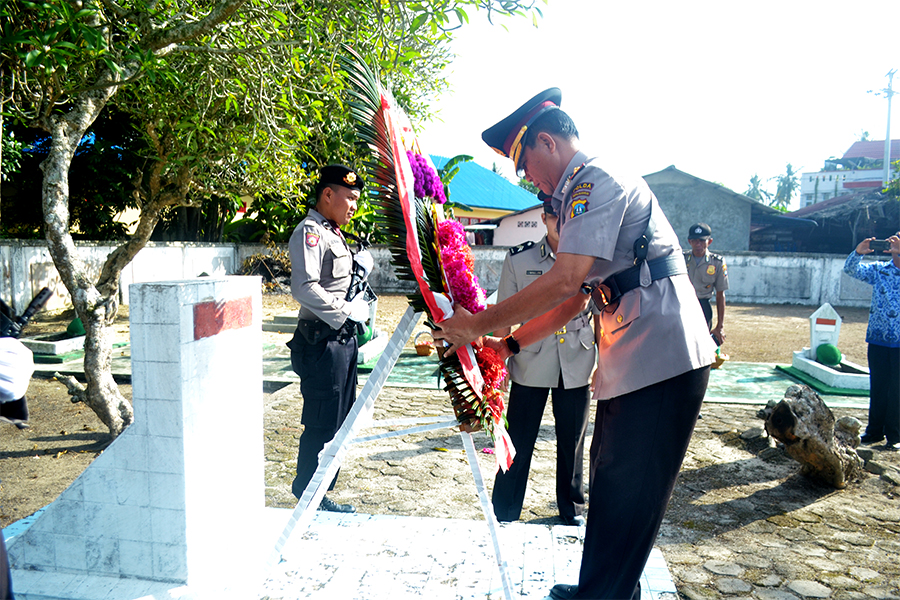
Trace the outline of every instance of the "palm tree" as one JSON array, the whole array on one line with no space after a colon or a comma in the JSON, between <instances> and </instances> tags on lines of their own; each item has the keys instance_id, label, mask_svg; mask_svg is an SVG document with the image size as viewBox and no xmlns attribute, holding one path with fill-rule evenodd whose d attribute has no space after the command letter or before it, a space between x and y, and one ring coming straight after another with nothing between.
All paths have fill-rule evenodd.
<instances>
[{"instance_id":1,"label":"palm tree","mask_svg":"<svg viewBox=\"0 0 900 600\"><path fill-rule=\"evenodd\" d=\"M792 165L788 162L785 174L775 178L777 185L775 194L771 202L771 206L783 212L786 212L790 204L794 191L800 186L799 173L792 169Z\"/></svg>"},{"instance_id":2,"label":"palm tree","mask_svg":"<svg viewBox=\"0 0 900 600\"><path fill-rule=\"evenodd\" d=\"M768 203L771 199L771 194L761 187L761 181L757 174L751 177L749 188L744 194L746 196L759 202Z\"/></svg>"}]
</instances>

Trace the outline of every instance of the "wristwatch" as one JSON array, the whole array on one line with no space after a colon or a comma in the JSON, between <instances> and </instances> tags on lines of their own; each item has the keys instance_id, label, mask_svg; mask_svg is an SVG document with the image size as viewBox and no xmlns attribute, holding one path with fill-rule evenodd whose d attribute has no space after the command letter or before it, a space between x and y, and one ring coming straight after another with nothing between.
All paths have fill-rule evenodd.
<instances>
[{"instance_id":1,"label":"wristwatch","mask_svg":"<svg viewBox=\"0 0 900 600\"><path fill-rule=\"evenodd\" d=\"M517 355L521 349L519 344L517 340L510 334L504 338L505 343L513 355Z\"/></svg>"}]
</instances>

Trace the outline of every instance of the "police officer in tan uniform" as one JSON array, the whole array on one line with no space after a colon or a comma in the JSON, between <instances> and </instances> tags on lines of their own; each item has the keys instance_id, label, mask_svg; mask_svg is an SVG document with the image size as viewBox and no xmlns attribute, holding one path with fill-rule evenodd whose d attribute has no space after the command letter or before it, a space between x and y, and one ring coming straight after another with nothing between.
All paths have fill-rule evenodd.
<instances>
[{"instance_id":1,"label":"police officer in tan uniform","mask_svg":"<svg viewBox=\"0 0 900 600\"><path fill-rule=\"evenodd\" d=\"M289 241L292 295L300 304L298 326L290 343L292 367L299 377L303 403L302 422L304 429L299 441L296 476L291 491L299 499L318 467L318 455L339 429L356 399L358 346L355 324L364 322L369 316L368 304L363 298L347 299L355 259L339 227L348 224L356 209L363 182L359 175L345 166L331 165L321 169L316 191L316 204L295 229ZM318 509L336 512L356 512L350 504L338 504L325 496ZM333 489L337 478L336 474L328 489Z\"/></svg>"},{"instance_id":2,"label":"police officer in tan uniform","mask_svg":"<svg viewBox=\"0 0 900 600\"><path fill-rule=\"evenodd\" d=\"M705 223L696 223L690 227L688 237L692 250L684 252L685 265L704 313L708 327L719 345L723 344L725 336L723 329L725 309L725 292L728 288L727 268L723 256L707 251L713 240L710 226ZM716 296L716 307L717 321L716 326L712 328L712 309L710 301L714 292Z\"/></svg>"},{"instance_id":3,"label":"police officer in tan uniform","mask_svg":"<svg viewBox=\"0 0 900 600\"><path fill-rule=\"evenodd\" d=\"M578 584L556 584L549 592L553 599L640 599L640 576L655 541L705 394L716 346L703 326L703 315L686 272L678 238L645 181L616 167L612 162L581 150L577 129L571 118L559 108L561 91L551 87L481 134L484 141L504 156L510 157L520 174L546 194L550 194L560 219L560 238L555 265L528 286L506 300L474 315L457 306L452 317L440 323L434 337L449 342L449 352L498 328L526 322L507 338L485 338L485 344L507 357L546 337L584 309L591 295L600 312L599 358L593 393L598 402L590 454L590 505Z\"/></svg>"},{"instance_id":4,"label":"police officer in tan uniform","mask_svg":"<svg viewBox=\"0 0 900 600\"><path fill-rule=\"evenodd\" d=\"M548 394L551 389L557 445L556 496L560 518L568 525L584 525L583 511L585 502L583 474L584 440L589 414L591 374L596 366L596 352L591 310L587 308L554 334L521 350L507 361L511 383L507 417L510 437L516 450L515 460L507 472L497 472L492 494L495 515L500 522L519 520L525 496L531 461ZM551 268L555 261L558 241L557 218L548 197L541 217L548 233L538 242L529 242L511 249L503 264L497 298L499 303L525 287ZM494 333L503 336L509 334L509 328L504 328Z\"/></svg>"}]
</instances>

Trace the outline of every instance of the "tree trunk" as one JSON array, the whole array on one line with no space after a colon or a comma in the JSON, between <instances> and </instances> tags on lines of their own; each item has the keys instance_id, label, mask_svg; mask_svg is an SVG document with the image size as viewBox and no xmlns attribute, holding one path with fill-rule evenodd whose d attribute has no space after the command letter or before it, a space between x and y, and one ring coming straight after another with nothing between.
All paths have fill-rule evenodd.
<instances>
[{"instance_id":1,"label":"tree trunk","mask_svg":"<svg viewBox=\"0 0 900 600\"><path fill-rule=\"evenodd\" d=\"M55 115L42 120L41 125L51 134L51 146L48 156L41 165L43 173L42 201L48 249L62 281L71 295L76 312L83 322L86 333L84 367L87 387L68 385L74 402L83 401L93 410L109 429L111 435L116 438L133 420L133 411L129 402L123 397L113 379L111 371L112 339L111 327L117 314L118 273L112 285L105 284L102 291L91 282L84 263L80 258L70 233L68 172L77 146L85 132L105 105L115 88L111 86L97 91L82 94L65 115Z\"/></svg>"},{"instance_id":2,"label":"tree trunk","mask_svg":"<svg viewBox=\"0 0 900 600\"><path fill-rule=\"evenodd\" d=\"M841 489L860 475L863 462L856 452L860 442L859 433L862 424L854 417L844 417L836 422L833 414L814 390L804 385L792 385L786 390L784 399L779 402L772 400L756 416L765 420L765 428L769 435L784 444L786 453L803 465L801 471L804 475Z\"/></svg>"}]
</instances>

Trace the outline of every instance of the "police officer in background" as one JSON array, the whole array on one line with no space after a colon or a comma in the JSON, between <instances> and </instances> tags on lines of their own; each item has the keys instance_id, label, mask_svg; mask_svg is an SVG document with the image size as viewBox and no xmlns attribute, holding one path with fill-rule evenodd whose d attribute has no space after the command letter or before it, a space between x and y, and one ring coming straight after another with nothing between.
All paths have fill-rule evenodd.
<instances>
[{"instance_id":1,"label":"police officer in background","mask_svg":"<svg viewBox=\"0 0 900 600\"><path fill-rule=\"evenodd\" d=\"M690 278L704 313L708 327L719 346L724 342L725 336L723 330L725 307L725 292L728 288L727 268L723 256L707 251L713 240L710 226L705 223L696 223L690 227L688 238L692 250L684 252L685 263ZM715 328L712 327L712 311L710 300L714 292L716 296L716 308L717 320Z\"/></svg>"},{"instance_id":2,"label":"police officer in background","mask_svg":"<svg viewBox=\"0 0 900 600\"><path fill-rule=\"evenodd\" d=\"M293 232L289 244L292 295L300 304L298 327L289 343L292 367L299 377L303 402L302 422L304 429L299 441L296 476L291 491L299 500L318 466L318 455L340 428L356 399L358 345L355 326L369 318L369 304L361 297L347 298L356 259L339 227L349 223L356 210L363 183L360 175L345 166L331 165L321 169L320 178L315 191L316 203ZM353 505L336 503L324 496L318 509L336 512L355 512ZM364 251L357 260L367 274L372 268L371 255ZM336 474L328 489L333 490L337 478Z\"/></svg>"},{"instance_id":3,"label":"police officer in background","mask_svg":"<svg viewBox=\"0 0 900 600\"><path fill-rule=\"evenodd\" d=\"M557 446L556 493L559 515L567 525L584 525L584 439L588 421L590 400L590 378L596 366L596 346L591 311L588 307L554 334L521 350L508 361L509 376L512 382L507 416L510 437L516 450L515 460L507 472L498 471L493 488L492 499L495 515L500 522L519 520L525 496L532 455L539 430L548 394L551 387ZM554 264L559 238L557 227L558 217L547 196L542 193L538 195L544 201L542 219L548 233L538 242L529 242L511 249L503 264L496 301L501 302L534 281ZM497 330L494 334L504 337L510 333L510 327Z\"/></svg>"}]
</instances>

